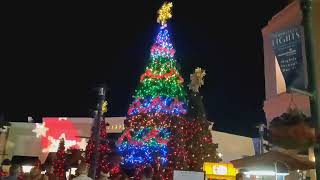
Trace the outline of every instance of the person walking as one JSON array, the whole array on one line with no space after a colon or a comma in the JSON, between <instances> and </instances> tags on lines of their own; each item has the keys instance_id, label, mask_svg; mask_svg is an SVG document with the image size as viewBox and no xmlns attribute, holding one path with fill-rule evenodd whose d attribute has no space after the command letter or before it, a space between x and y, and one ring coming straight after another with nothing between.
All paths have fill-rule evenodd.
<instances>
[{"instance_id":1,"label":"person walking","mask_svg":"<svg viewBox=\"0 0 320 180\"><path fill-rule=\"evenodd\" d=\"M1 178L3 179L1 180L18 180L18 175L20 171L20 166L16 164L14 164L10 167L9 172L9 176Z\"/></svg>"},{"instance_id":2,"label":"person walking","mask_svg":"<svg viewBox=\"0 0 320 180\"><path fill-rule=\"evenodd\" d=\"M153 169L150 167L146 167L144 170L143 177L142 175L142 180L152 180L153 174Z\"/></svg>"},{"instance_id":3,"label":"person walking","mask_svg":"<svg viewBox=\"0 0 320 180\"><path fill-rule=\"evenodd\" d=\"M29 179L32 180L48 180L48 177L46 175L42 174L41 175L41 170L39 166L36 166L32 168L30 172Z\"/></svg>"},{"instance_id":4,"label":"person walking","mask_svg":"<svg viewBox=\"0 0 320 180\"><path fill-rule=\"evenodd\" d=\"M81 163L78 168L77 171L77 173L80 175L72 180L91 180L93 179L87 176L88 172L88 168L86 164L85 163Z\"/></svg>"},{"instance_id":5,"label":"person walking","mask_svg":"<svg viewBox=\"0 0 320 180\"><path fill-rule=\"evenodd\" d=\"M236 176L236 180L244 180L244 174L240 172L241 173L237 173Z\"/></svg>"},{"instance_id":6,"label":"person walking","mask_svg":"<svg viewBox=\"0 0 320 180\"><path fill-rule=\"evenodd\" d=\"M106 174L102 172L100 174L100 178L99 176L98 180L110 180L110 178L108 177L110 177L109 173L107 174Z\"/></svg>"}]
</instances>

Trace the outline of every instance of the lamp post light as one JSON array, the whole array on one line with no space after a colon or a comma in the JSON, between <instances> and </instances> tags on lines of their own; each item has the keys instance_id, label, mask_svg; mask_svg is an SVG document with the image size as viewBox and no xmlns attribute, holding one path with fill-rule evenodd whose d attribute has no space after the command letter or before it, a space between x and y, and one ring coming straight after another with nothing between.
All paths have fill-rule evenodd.
<instances>
[{"instance_id":1,"label":"lamp post light","mask_svg":"<svg viewBox=\"0 0 320 180\"><path fill-rule=\"evenodd\" d=\"M309 97L310 101L311 117L315 125L315 132L316 140L314 148L316 171L317 180L320 180L320 141L319 137L320 133L320 99L319 95L320 91L319 76L319 69L316 68L319 66L319 62L316 61L314 50L314 39L312 11L313 9L313 0L300 0L300 5L303 16L302 24L304 29L305 42L305 46L306 58L308 67L308 89L311 94Z\"/></svg>"},{"instance_id":2,"label":"lamp post light","mask_svg":"<svg viewBox=\"0 0 320 180\"><path fill-rule=\"evenodd\" d=\"M96 179L96 176L97 164L100 153L99 154L98 148L100 144L100 122L102 118L102 111L103 103L105 99L106 90L105 86L101 86L97 88L98 92L98 100L97 109L95 112L94 120L93 131L94 143L93 156L91 160L89 172L89 176L94 180Z\"/></svg>"},{"instance_id":3,"label":"lamp post light","mask_svg":"<svg viewBox=\"0 0 320 180\"><path fill-rule=\"evenodd\" d=\"M259 132L259 136L260 148L259 150L261 155L262 154L264 153L264 139L263 137L264 133L264 129L266 128L265 124L262 123L257 126L255 127L258 128Z\"/></svg>"}]
</instances>

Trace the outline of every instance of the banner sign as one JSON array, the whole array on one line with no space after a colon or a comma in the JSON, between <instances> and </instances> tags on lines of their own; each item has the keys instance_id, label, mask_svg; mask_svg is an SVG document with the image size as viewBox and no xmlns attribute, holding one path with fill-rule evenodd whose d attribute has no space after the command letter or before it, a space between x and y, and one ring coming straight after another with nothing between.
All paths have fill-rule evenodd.
<instances>
[{"instance_id":1,"label":"banner sign","mask_svg":"<svg viewBox=\"0 0 320 180\"><path fill-rule=\"evenodd\" d=\"M303 90L307 88L306 72L306 68L305 57L303 47L304 42L303 33L303 26L295 26L293 27L287 28L277 32L271 33L271 41L274 53L275 54L281 70L283 77L284 77L287 89L293 88Z\"/></svg>"}]
</instances>

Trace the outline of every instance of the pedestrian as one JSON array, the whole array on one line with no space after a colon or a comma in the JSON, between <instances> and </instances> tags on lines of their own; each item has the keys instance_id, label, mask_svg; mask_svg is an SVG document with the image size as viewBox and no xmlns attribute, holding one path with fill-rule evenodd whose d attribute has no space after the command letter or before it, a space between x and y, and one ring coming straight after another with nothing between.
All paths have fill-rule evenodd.
<instances>
[{"instance_id":1,"label":"pedestrian","mask_svg":"<svg viewBox=\"0 0 320 180\"><path fill-rule=\"evenodd\" d=\"M146 167L144 170L143 177L142 175L142 180L152 180L153 173L153 169L150 167Z\"/></svg>"},{"instance_id":2,"label":"pedestrian","mask_svg":"<svg viewBox=\"0 0 320 180\"><path fill-rule=\"evenodd\" d=\"M9 176L3 178L3 180L18 180L18 175L21 170L20 171L20 166L16 164L14 164L10 167L9 172Z\"/></svg>"},{"instance_id":3,"label":"pedestrian","mask_svg":"<svg viewBox=\"0 0 320 180\"><path fill-rule=\"evenodd\" d=\"M100 178L99 176L98 180L110 180L109 177L110 177L109 173L106 174L102 172L100 174Z\"/></svg>"},{"instance_id":4,"label":"pedestrian","mask_svg":"<svg viewBox=\"0 0 320 180\"><path fill-rule=\"evenodd\" d=\"M11 163L12 162L8 159L4 159L1 164L0 175L0 177L4 177L8 176Z\"/></svg>"},{"instance_id":5,"label":"pedestrian","mask_svg":"<svg viewBox=\"0 0 320 180\"><path fill-rule=\"evenodd\" d=\"M77 173L80 175L72 180L91 180L93 179L87 176L88 172L88 168L86 164L85 163L81 163L78 168L77 171Z\"/></svg>"},{"instance_id":6,"label":"pedestrian","mask_svg":"<svg viewBox=\"0 0 320 180\"><path fill-rule=\"evenodd\" d=\"M30 180L48 180L48 177L46 175L42 174L41 175L41 170L39 166L36 166L32 168L30 172L29 179Z\"/></svg>"},{"instance_id":7,"label":"pedestrian","mask_svg":"<svg viewBox=\"0 0 320 180\"><path fill-rule=\"evenodd\" d=\"M236 176L236 180L244 180L244 174L242 173L237 173Z\"/></svg>"},{"instance_id":8,"label":"pedestrian","mask_svg":"<svg viewBox=\"0 0 320 180\"><path fill-rule=\"evenodd\" d=\"M46 170L46 175L48 178L48 180L55 180L56 178L55 179L54 169L52 165L49 165Z\"/></svg>"}]
</instances>

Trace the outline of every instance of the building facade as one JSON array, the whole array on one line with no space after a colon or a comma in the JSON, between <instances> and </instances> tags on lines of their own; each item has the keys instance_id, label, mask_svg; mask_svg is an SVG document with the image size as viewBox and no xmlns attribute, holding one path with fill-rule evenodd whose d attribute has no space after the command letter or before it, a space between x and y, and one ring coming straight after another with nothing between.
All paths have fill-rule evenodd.
<instances>
[{"instance_id":1,"label":"building facade","mask_svg":"<svg viewBox=\"0 0 320 180\"><path fill-rule=\"evenodd\" d=\"M294 107L300 110L308 116L311 116L310 109L310 103L309 98L305 95L300 94L296 93L287 93L287 91L284 78L282 74L274 52L272 46L270 38L270 34L286 28L301 24L303 17L300 5L300 1L296 0L291 2L288 6L279 12L269 20L268 24L262 29L264 57L265 85L265 92L266 98L264 102L264 110L266 117L268 126L274 118L288 111L289 107ZM316 61L319 62L315 64L320 71L320 53L316 50L320 48L320 26L318 22L320 21L320 0L314 0L313 3L313 29L315 37L315 49ZM309 154L309 160L314 161L313 147L310 147ZM315 173L311 171L311 175L312 179L315 179ZM316 79L320 82L320 76ZM302 42L303 47L305 42Z\"/></svg>"},{"instance_id":2,"label":"building facade","mask_svg":"<svg viewBox=\"0 0 320 180\"><path fill-rule=\"evenodd\" d=\"M12 122L10 128L5 132L1 133L0 142L0 150L2 153L1 160L8 158L10 159L14 156L37 156L43 163L50 152L55 152L58 147L59 139L63 137L65 140L65 146L71 148L85 149L87 139L90 137L91 131L92 118L48 117L50 118L43 118L43 123L32 123ZM255 154L254 144L252 138L235 135L216 131L211 131L213 139L213 142L218 144L218 151L221 155L224 162L228 162L232 160L241 158L247 156L251 156ZM114 143L124 130L124 123L125 117L109 117L104 120L110 125L106 128L110 138Z\"/></svg>"},{"instance_id":3,"label":"building facade","mask_svg":"<svg viewBox=\"0 0 320 180\"><path fill-rule=\"evenodd\" d=\"M307 96L295 93L290 94L285 91L287 91L284 79L281 72L280 68L273 50L270 38L270 34L278 31L292 26L301 24L302 20L302 13L300 9L299 1L295 1L290 4L284 9L274 16L262 30L263 41L264 55L265 86L265 92L266 98L264 104L264 111L266 115L267 122L270 123L272 119L282 114L287 111L290 105L296 106L299 109L303 111L306 115L310 115L310 105L309 99Z\"/></svg>"}]
</instances>

